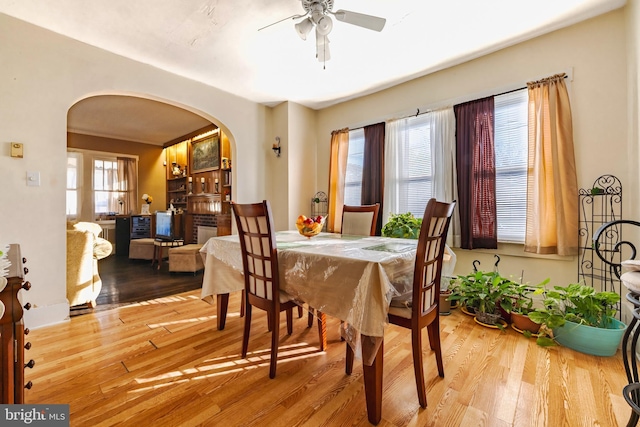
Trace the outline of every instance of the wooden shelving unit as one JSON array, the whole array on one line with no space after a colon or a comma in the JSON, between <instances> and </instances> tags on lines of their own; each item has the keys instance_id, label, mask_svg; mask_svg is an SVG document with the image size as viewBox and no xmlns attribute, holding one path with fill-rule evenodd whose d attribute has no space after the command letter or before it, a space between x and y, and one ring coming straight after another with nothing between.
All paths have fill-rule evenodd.
<instances>
[{"instance_id":1,"label":"wooden shelving unit","mask_svg":"<svg viewBox=\"0 0 640 427\"><path fill-rule=\"evenodd\" d=\"M215 220L210 222L218 225L218 235L230 234L231 230L230 219L231 210L230 205L232 198L232 166L231 149L229 139L221 130L214 127L207 127L164 144L166 160L166 193L167 209L172 203L174 208L185 213L183 226L185 243L193 243L194 230L200 225L197 221L202 221L202 215L214 216ZM209 152L212 157L198 157L194 162L194 153L202 155L204 145L208 148L203 152ZM206 159L211 159L211 163L207 164Z\"/></svg>"}]
</instances>

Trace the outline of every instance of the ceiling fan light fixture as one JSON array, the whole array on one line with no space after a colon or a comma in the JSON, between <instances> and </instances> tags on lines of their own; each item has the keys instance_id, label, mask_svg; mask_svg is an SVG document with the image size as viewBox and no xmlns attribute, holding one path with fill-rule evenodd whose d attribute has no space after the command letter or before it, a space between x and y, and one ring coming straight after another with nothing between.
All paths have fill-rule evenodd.
<instances>
[{"instance_id":1,"label":"ceiling fan light fixture","mask_svg":"<svg viewBox=\"0 0 640 427\"><path fill-rule=\"evenodd\" d=\"M322 15L316 22L317 33L324 36L328 35L331 32L333 25L332 19L327 15Z\"/></svg>"},{"instance_id":2,"label":"ceiling fan light fixture","mask_svg":"<svg viewBox=\"0 0 640 427\"><path fill-rule=\"evenodd\" d=\"M302 21L298 23L294 26L297 33L302 40L306 40L306 38L309 33L313 27L313 23L310 18L307 18Z\"/></svg>"}]
</instances>

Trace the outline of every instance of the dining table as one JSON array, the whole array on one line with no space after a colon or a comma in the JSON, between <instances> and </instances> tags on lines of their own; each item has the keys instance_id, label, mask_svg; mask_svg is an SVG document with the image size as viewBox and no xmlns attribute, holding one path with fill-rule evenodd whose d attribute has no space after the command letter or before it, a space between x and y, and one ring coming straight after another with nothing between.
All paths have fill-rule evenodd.
<instances>
[{"instance_id":1,"label":"dining table","mask_svg":"<svg viewBox=\"0 0 640 427\"><path fill-rule=\"evenodd\" d=\"M412 289L417 240L374 236L355 236L323 232L311 238L304 237L296 231L282 231L275 233L280 277L280 288L294 300L341 320L340 334L362 359L368 419L373 424L378 424L381 418L384 332L388 323L387 314L392 303L406 304L412 294ZM218 312L217 327L224 330L230 293L244 290L242 258L238 235L211 237L200 250L205 265L201 298L211 304L217 303ZM450 255L442 270L452 270Z\"/></svg>"}]
</instances>

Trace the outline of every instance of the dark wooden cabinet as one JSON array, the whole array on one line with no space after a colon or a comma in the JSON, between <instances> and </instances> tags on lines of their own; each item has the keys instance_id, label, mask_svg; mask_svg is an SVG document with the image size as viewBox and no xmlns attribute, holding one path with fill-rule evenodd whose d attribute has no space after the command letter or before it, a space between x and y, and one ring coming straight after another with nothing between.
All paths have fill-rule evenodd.
<instances>
[{"instance_id":1,"label":"dark wooden cabinet","mask_svg":"<svg viewBox=\"0 0 640 427\"><path fill-rule=\"evenodd\" d=\"M131 216L116 216L116 231L115 252L116 256L129 256L129 248L131 229Z\"/></svg>"}]
</instances>

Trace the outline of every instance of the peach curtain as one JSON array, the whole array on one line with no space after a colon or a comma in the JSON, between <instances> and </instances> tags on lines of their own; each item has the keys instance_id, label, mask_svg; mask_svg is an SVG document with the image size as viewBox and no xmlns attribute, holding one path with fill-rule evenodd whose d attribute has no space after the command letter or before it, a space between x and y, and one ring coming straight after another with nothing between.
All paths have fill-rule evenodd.
<instances>
[{"instance_id":1,"label":"peach curtain","mask_svg":"<svg viewBox=\"0 0 640 427\"><path fill-rule=\"evenodd\" d=\"M327 231L332 232L339 232L341 229L342 213L344 202L344 183L346 172L348 152L349 134L348 128L332 132L331 140L330 157L329 197L327 221Z\"/></svg>"},{"instance_id":2,"label":"peach curtain","mask_svg":"<svg viewBox=\"0 0 640 427\"><path fill-rule=\"evenodd\" d=\"M119 188L121 193L120 198L123 202L120 214L128 214L137 212L137 160L132 158L122 157L117 158Z\"/></svg>"},{"instance_id":3,"label":"peach curtain","mask_svg":"<svg viewBox=\"0 0 640 427\"><path fill-rule=\"evenodd\" d=\"M529 131L528 144L527 213L525 245L525 251L540 254L574 255L578 253L578 191L570 104L563 73L535 82L527 83L529 100L528 125Z\"/></svg>"}]
</instances>

